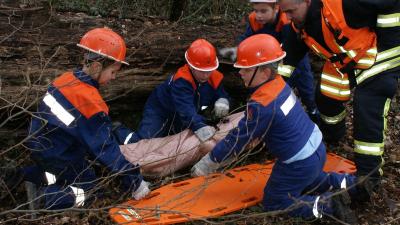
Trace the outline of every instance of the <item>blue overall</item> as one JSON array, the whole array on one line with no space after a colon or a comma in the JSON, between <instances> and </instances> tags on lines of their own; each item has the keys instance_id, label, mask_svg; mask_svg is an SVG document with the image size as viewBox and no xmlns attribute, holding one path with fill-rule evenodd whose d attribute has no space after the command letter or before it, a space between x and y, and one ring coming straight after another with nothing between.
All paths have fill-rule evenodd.
<instances>
[{"instance_id":1,"label":"blue overall","mask_svg":"<svg viewBox=\"0 0 400 225\"><path fill-rule=\"evenodd\" d=\"M265 143L266 147L277 160L274 166L270 177L265 186L263 204L266 211L285 210L292 206L289 215L298 217L309 218L318 217L323 214L333 214L332 202L329 197L332 193L327 191L331 188L340 189L345 181L348 186L355 184L355 177L352 175L322 172L322 169L326 159L326 150L322 140L322 135L318 127L309 118L289 86L285 82L279 74L276 78L253 89L250 101L247 104L245 115L236 128L230 131L226 137L217 144L210 154L211 160L219 163L225 160L229 160L240 154L247 144L256 139L260 140Z\"/></svg>"},{"instance_id":2,"label":"blue overall","mask_svg":"<svg viewBox=\"0 0 400 225\"><path fill-rule=\"evenodd\" d=\"M315 101L314 77L311 69L309 57L307 53L302 60L298 64L296 68L293 72L289 78L285 78L285 81L293 88L297 88L302 102L305 106L308 112L312 112L317 109ZM285 36L289 29L290 24L285 20L286 18L280 10L275 21L275 22L271 24L267 24L263 25L257 22L255 18L256 14L253 11L249 16L249 21L245 33L241 35L238 39L239 43L245 39L253 35L258 34L268 34L274 36L281 44L285 38Z\"/></svg>"},{"instance_id":3,"label":"blue overall","mask_svg":"<svg viewBox=\"0 0 400 225\"><path fill-rule=\"evenodd\" d=\"M38 110L32 120L29 132L30 137L26 144L31 150L31 156L37 165L22 169L25 180L41 186L41 193L45 198L45 209L58 209L84 205L92 199L96 190L96 185L103 180L96 177L92 164L97 162L105 166L108 170L122 178L122 183L126 191L134 191L142 181L142 177L138 168L127 161L121 153L118 140L124 140L124 137L117 137L112 132L112 125L108 113L108 107L100 95L98 88L98 83L89 76L81 71L65 73L56 79L49 87L39 106Z\"/></svg>"},{"instance_id":4,"label":"blue overall","mask_svg":"<svg viewBox=\"0 0 400 225\"><path fill-rule=\"evenodd\" d=\"M143 113L143 118L140 123L137 132L134 133L130 142L136 142L142 139L148 139L158 137L162 137L177 133L187 128L195 131L200 128L206 126L205 119L199 112L206 107L212 107L217 99L222 98L229 98L223 87L222 83L223 75L217 71L213 71L208 81L204 83L199 83L192 75L189 66L186 64L177 71L177 73L171 76L154 90L146 102Z\"/></svg>"}]
</instances>

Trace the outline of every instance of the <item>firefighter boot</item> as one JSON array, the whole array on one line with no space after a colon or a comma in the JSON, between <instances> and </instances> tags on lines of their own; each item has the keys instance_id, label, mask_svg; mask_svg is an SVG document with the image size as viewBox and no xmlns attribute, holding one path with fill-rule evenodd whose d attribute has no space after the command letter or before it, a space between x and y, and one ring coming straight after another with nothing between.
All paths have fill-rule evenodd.
<instances>
[{"instance_id":1,"label":"firefighter boot","mask_svg":"<svg viewBox=\"0 0 400 225\"><path fill-rule=\"evenodd\" d=\"M351 197L352 203L360 204L369 202L371 200L371 196L374 191L374 187L376 187L377 186L373 180L369 177L363 176L361 176L356 178L356 182L355 191L354 193L351 189L349 189L349 193Z\"/></svg>"},{"instance_id":2,"label":"firefighter boot","mask_svg":"<svg viewBox=\"0 0 400 225\"><path fill-rule=\"evenodd\" d=\"M335 195L331 199L333 211L333 217L338 220L349 224L357 224L357 218L354 212L350 207L351 201L349 194L345 191Z\"/></svg>"}]
</instances>

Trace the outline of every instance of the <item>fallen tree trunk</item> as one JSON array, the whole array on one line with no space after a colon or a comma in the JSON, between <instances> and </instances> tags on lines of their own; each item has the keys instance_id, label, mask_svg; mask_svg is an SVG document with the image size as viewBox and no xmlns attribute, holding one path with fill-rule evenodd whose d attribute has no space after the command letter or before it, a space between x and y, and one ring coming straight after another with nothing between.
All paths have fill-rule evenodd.
<instances>
[{"instance_id":1,"label":"fallen tree trunk","mask_svg":"<svg viewBox=\"0 0 400 225\"><path fill-rule=\"evenodd\" d=\"M218 27L205 25L187 26L179 26L164 20L153 18L130 19L106 18L90 16L82 13L58 13L46 5L34 8L0 7L0 59L1 63L0 72L0 110L5 111L17 108L26 109L35 105L39 96L42 96L48 84L61 73L75 68L80 64L82 52L76 45L83 34L94 27L108 26L124 36L128 47L128 61L131 65L123 69L116 80L102 90L106 100L115 99L122 95L129 96L131 103L139 102L139 106L155 86L162 82L171 72L184 63L184 51L191 42L198 38L205 38L217 46L228 46L233 44L235 26ZM228 87L237 90L241 83L231 80L226 82Z\"/></svg>"}]
</instances>

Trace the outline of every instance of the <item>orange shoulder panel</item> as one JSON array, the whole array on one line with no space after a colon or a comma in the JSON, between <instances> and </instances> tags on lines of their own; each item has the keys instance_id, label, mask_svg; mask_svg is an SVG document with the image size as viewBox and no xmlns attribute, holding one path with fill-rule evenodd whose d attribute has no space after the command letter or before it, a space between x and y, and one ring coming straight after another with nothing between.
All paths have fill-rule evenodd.
<instances>
[{"instance_id":1,"label":"orange shoulder panel","mask_svg":"<svg viewBox=\"0 0 400 225\"><path fill-rule=\"evenodd\" d=\"M280 10L279 11L279 19L277 24L275 28L276 33L277 32L281 32L284 25L290 24L291 21L288 19L286 14Z\"/></svg>"},{"instance_id":2,"label":"orange shoulder panel","mask_svg":"<svg viewBox=\"0 0 400 225\"><path fill-rule=\"evenodd\" d=\"M211 86L215 89L217 89L223 79L223 74L216 70L214 70L211 75L208 81Z\"/></svg>"},{"instance_id":3,"label":"orange shoulder panel","mask_svg":"<svg viewBox=\"0 0 400 225\"><path fill-rule=\"evenodd\" d=\"M195 91L197 88L193 77L190 70L189 66L186 63L185 65L178 69L178 70L174 76L173 75L173 79L174 81L180 78L182 78L189 82L192 86Z\"/></svg>"},{"instance_id":4,"label":"orange shoulder panel","mask_svg":"<svg viewBox=\"0 0 400 225\"><path fill-rule=\"evenodd\" d=\"M56 79L53 83L54 87L58 88L58 89L63 95L80 113L84 115L87 119L100 112L104 112L107 114L109 113L109 109L100 94L96 88L83 82L74 76L72 72L66 72Z\"/></svg>"},{"instance_id":5,"label":"orange shoulder panel","mask_svg":"<svg viewBox=\"0 0 400 225\"><path fill-rule=\"evenodd\" d=\"M256 13L253 11L254 12L250 13L248 19L249 17L249 23L253 31L253 32L257 32L258 30L262 29L264 25L257 22L256 17Z\"/></svg>"},{"instance_id":6,"label":"orange shoulder panel","mask_svg":"<svg viewBox=\"0 0 400 225\"><path fill-rule=\"evenodd\" d=\"M276 99L276 98L283 89L284 88L286 84L280 75L277 75L277 76L274 80L270 81L263 85L259 88L252 94L251 99L252 100L259 103L265 107L266 106Z\"/></svg>"}]
</instances>

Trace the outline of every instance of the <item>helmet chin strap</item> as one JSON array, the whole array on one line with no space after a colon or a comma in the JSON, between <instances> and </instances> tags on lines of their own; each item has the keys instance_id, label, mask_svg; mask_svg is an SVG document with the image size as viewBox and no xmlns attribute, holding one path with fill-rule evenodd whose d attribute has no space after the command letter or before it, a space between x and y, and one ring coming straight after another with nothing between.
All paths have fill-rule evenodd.
<instances>
[{"instance_id":1,"label":"helmet chin strap","mask_svg":"<svg viewBox=\"0 0 400 225\"><path fill-rule=\"evenodd\" d=\"M248 84L248 87L250 87L251 83L252 85L253 79L254 79L259 67L260 66L257 66L254 72L253 73L253 74Z\"/></svg>"},{"instance_id":2,"label":"helmet chin strap","mask_svg":"<svg viewBox=\"0 0 400 225\"><path fill-rule=\"evenodd\" d=\"M195 76L194 77L193 68L190 66L189 65L190 69L189 70L191 75L196 82L200 83L199 80L198 82Z\"/></svg>"}]
</instances>

